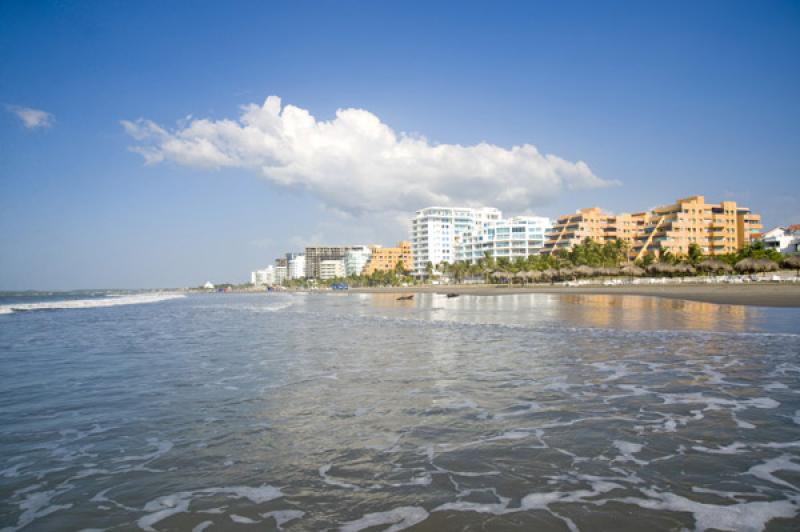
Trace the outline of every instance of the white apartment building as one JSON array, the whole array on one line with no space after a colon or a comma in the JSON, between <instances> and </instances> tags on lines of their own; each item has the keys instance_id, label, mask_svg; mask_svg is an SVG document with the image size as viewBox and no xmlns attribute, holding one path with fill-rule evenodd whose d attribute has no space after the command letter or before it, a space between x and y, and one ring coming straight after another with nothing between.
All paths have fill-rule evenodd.
<instances>
[{"instance_id":1,"label":"white apartment building","mask_svg":"<svg viewBox=\"0 0 800 532\"><path fill-rule=\"evenodd\" d=\"M458 258L458 248L462 235L467 232L480 230L487 224L502 219L502 212L496 208L440 207L435 206L422 209L416 212L411 222L411 239L415 275L424 275L426 266L429 261L435 266L443 262L454 263Z\"/></svg>"},{"instance_id":2,"label":"white apartment building","mask_svg":"<svg viewBox=\"0 0 800 532\"><path fill-rule=\"evenodd\" d=\"M258 286L271 286L275 284L275 266L270 265L265 268L261 270L257 270L251 273L251 284Z\"/></svg>"},{"instance_id":3,"label":"white apartment building","mask_svg":"<svg viewBox=\"0 0 800 532\"><path fill-rule=\"evenodd\" d=\"M531 255L537 255L544 247L547 232L552 226L551 220L545 217L527 216L518 216L508 219L501 219L484 223L482 227L478 227L466 232L461 236L458 248L456 260L465 261L471 263L484 257L487 252L496 259L503 257L512 260L518 257L526 258Z\"/></svg>"},{"instance_id":4,"label":"white apartment building","mask_svg":"<svg viewBox=\"0 0 800 532\"><path fill-rule=\"evenodd\" d=\"M354 275L360 275L371 256L372 251L369 246L353 246L346 251L344 260L345 270L345 275L349 276Z\"/></svg>"},{"instance_id":5,"label":"white apartment building","mask_svg":"<svg viewBox=\"0 0 800 532\"><path fill-rule=\"evenodd\" d=\"M288 269L287 274L289 279L300 279L305 278L306 263L304 254L297 254L289 253L287 256L287 267Z\"/></svg>"},{"instance_id":6,"label":"white apartment building","mask_svg":"<svg viewBox=\"0 0 800 532\"><path fill-rule=\"evenodd\" d=\"M321 260L319 264L320 274L320 280L326 280L343 277L345 276L345 265L343 259L330 259L328 260Z\"/></svg>"},{"instance_id":7,"label":"white apartment building","mask_svg":"<svg viewBox=\"0 0 800 532\"><path fill-rule=\"evenodd\" d=\"M280 285L284 284L288 277L288 266L274 266L274 284Z\"/></svg>"}]
</instances>

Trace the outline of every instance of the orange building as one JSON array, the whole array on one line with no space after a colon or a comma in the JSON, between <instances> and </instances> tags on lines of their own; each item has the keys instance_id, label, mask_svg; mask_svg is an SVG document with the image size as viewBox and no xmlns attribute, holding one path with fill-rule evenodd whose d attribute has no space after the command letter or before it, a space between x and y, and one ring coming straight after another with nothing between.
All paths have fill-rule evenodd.
<instances>
[{"instance_id":1,"label":"orange building","mask_svg":"<svg viewBox=\"0 0 800 532\"><path fill-rule=\"evenodd\" d=\"M406 271L412 271L413 267L413 259L410 241L400 241L397 247L373 247L370 257L364 269L363 274L369 275L376 271L385 271L394 270L398 262L402 262L403 266Z\"/></svg>"},{"instance_id":2,"label":"orange building","mask_svg":"<svg viewBox=\"0 0 800 532\"><path fill-rule=\"evenodd\" d=\"M588 238L601 244L611 240L627 241L632 259L640 259L649 252L657 254L668 252L677 255L686 255L690 244L696 243L705 255L720 255L734 252L749 244L762 227L759 215L751 213L750 208L738 207L735 201L724 201L719 204L706 204L703 196L692 196L678 200L673 204L638 213L616 215L604 213L597 207L581 209L574 214L560 217L548 233L543 253L549 254L559 249L569 249Z\"/></svg>"},{"instance_id":3,"label":"orange building","mask_svg":"<svg viewBox=\"0 0 800 532\"><path fill-rule=\"evenodd\" d=\"M674 204L655 208L651 212L632 215L641 218L642 224L639 228L635 244L631 249L635 259L641 258L648 252L658 253L668 251L676 255L686 255L690 244L697 244L705 255L721 255L735 252L749 244L762 228L760 215L754 214L748 208L738 207L736 201L724 201L719 204L707 204L703 196L692 196L677 200Z\"/></svg>"}]
</instances>

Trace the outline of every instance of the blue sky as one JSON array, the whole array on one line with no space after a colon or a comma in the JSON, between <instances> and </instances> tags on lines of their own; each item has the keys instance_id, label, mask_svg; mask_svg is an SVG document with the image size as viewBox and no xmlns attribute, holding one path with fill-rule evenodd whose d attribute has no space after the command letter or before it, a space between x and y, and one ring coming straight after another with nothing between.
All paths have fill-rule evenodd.
<instances>
[{"instance_id":1,"label":"blue sky","mask_svg":"<svg viewBox=\"0 0 800 532\"><path fill-rule=\"evenodd\" d=\"M594 204L615 212L639 210L698 193L710 200L734 199L762 214L767 226L800 222L800 61L800 5L796 2L589 2L585 3L483 2L285 2L2 2L0 6L0 289L187 286L209 281L245 281L250 270L270 263L275 256L310 242L391 244L406 234L402 221L427 198L502 205L507 213L527 212L555 216ZM242 105L255 104L254 116L265 118L262 104L269 95L280 96L283 113L290 105L313 115L314 138L295 138L288 160L281 151L241 154L246 138L220 136L227 123L241 127ZM397 134L387 145L392 156L417 158L407 168L371 159L376 132ZM309 145L342 141L351 158L344 160L307 153ZM224 165L209 164L196 151L212 135L226 155ZM479 157L488 170L465 181L458 178L482 141L490 147ZM510 150L524 144L559 158L556 165L543 158L527 171L526 156ZM422 161L446 144L449 155L430 168ZM198 134L191 124L206 118L213 132ZM398 183L407 178L416 194L404 195ZM365 110L336 119L337 108ZM291 171L264 170L277 159ZM522 188L504 200L496 190ZM49 113L42 116L23 115L26 108ZM138 150L157 155L149 165ZM170 146L188 136L191 140L173 151ZM281 135L294 126L282 122Z\"/></svg>"}]
</instances>

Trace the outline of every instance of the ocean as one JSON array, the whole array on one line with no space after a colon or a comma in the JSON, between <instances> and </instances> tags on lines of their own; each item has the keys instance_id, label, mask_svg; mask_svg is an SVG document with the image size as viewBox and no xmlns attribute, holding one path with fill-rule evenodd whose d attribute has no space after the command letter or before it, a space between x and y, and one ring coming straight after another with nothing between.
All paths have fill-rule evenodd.
<instances>
[{"instance_id":1,"label":"ocean","mask_svg":"<svg viewBox=\"0 0 800 532\"><path fill-rule=\"evenodd\" d=\"M397 294L97 294L7 296L0 298L0 527L3 531L126 530L421 530L641 531L645 530L800 530L800 309L730 306L633 296L531 294L447 297L420 293L411 301L396 301Z\"/></svg>"}]
</instances>

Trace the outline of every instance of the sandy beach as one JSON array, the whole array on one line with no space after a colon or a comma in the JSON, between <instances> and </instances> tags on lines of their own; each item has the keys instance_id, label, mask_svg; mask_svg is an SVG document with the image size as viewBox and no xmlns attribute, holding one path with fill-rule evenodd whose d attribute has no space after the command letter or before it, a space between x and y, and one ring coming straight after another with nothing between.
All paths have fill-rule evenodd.
<instances>
[{"instance_id":1,"label":"sandy beach","mask_svg":"<svg viewBox=\"0 0 800 532\"><path fill-rule=\"evenodd\" d=\"M467 295L496 295L530 293L622 295L650 296L722 304L775 307L800 307L800 284L764 284L720 285L667 284L661 285L584 286L576 287L539 285L534 286L476 285L449 285L377 288L351 288L351 292L369 293L374 292L420 293L424 292L441 293L454 293Z\"/></svg>"}]
</instances>

